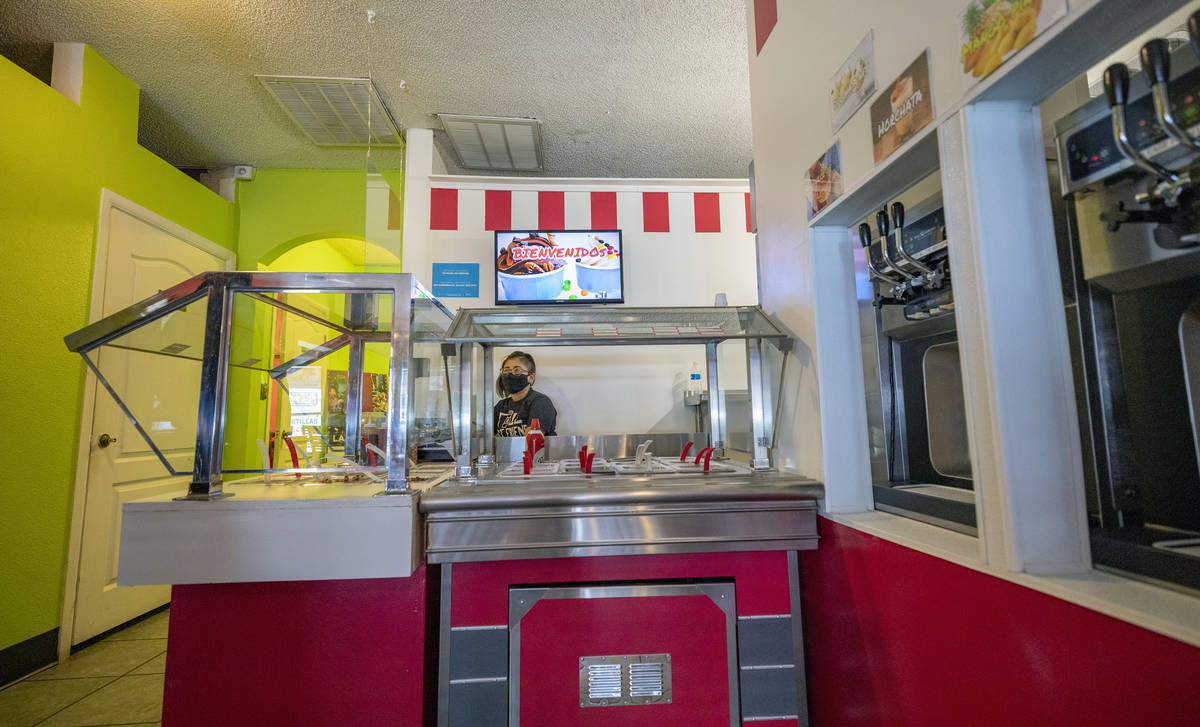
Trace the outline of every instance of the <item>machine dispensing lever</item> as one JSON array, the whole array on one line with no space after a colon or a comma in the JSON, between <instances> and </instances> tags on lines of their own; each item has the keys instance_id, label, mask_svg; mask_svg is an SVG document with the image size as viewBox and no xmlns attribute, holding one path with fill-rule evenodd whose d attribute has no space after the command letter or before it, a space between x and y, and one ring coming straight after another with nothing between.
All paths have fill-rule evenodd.
<instances>
[{"instance_id":1,"label":"machine dispensing lever","mask_svg":"<svg viewBox=\"0 0 1200 727\"><path fill-rule=\"evenodd\" d=\"M880 209L876 216L876 223L880 237L881 248L885 259L893 269L899 273L908 281L915 281L919 276L909 273L903 269L893 255L891 250L890 239L890 231L888 214L886 209Z\"/></svg>"},{"instance_id":2,"label":"machine dispensing lever","mask_svg":"<svg viewBox=\"0 0 1200 727\"><path fill-rule=\"evenodd\" d=\"M935 270L926 265L914 257L908 254L903 245L904 205L897 200L891 206L891 218L894 231L896 251L902 259L911 264L931 279L936 274Z\"/></svg>"},{"instance_id":3,"label":"machine dispensing lever","mask_svg":"<svg viewBox=\"0 0 1200 727\"><path fill-rule=\"evenodd\" d=\"M1190 42L1193 52L1200 58L1200 10L1191 15L1187 24Z\"/></svg>"},{"instance_id":4,"label":"machine dispensing lever","mask_svg":"<svg viewBox=\"0 0 1200 727\"><path fill-rule=\"evenodd\" d=\"M1170 61L1168 43L1162 39L1153 39L1143 46L1140 54L1142 65L1152 90L1154 105L1157 118L1163 129L1183 146L1194 151L1200 151L1200 141L1192 137L1179 123L1174 115L1169 95ZM1193 15L1192 21L1196 20L1197 16ZM1189 23L1189 29L1194 24Z\"/></svg>"},{"instance_id":5,"label":"machine dispensing lever","mask_svg":"<svg viewBox=\"0 0 1200 727\"><path fill-rule=\"evenodd\" d=\"M1104 88L1112 114L1114 137L1118 147L1124 156L1138 166L1161 179L1176 183L1180 181L1178 175L1144 156L1135 148L1129 139L1126 116L1126 106L1129 90L1129 69L1121 62L1110 66L1104 71L1103 82Z\"/></svg>"},{"instance_id":6,"label":"machine dispensing lever","mask_svg":"<svg viewBox=\"0 0 1200 727\"><path fill-rule=\"evenodd\" d=\"M864 250L866 259L866 263L873 276L880 280L893 285L902 285L903 281L885 273L877 266L872 258L870 246L871 240L871 230L869 224L864 222L859 225L859 232L860 242Z\"/></svg>"}]
</instances>

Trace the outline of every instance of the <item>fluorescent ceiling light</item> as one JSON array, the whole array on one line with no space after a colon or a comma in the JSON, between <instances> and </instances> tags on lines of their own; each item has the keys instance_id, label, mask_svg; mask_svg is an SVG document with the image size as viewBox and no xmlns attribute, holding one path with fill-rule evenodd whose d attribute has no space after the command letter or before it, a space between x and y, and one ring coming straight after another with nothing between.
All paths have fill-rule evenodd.
<instances>
[{"instance_id":1,"label":"fluorescent ceiling light","mask_svg":"<svg viewBox=\"0 0 1200 727\"><path fill-rule=\"evenodd\" d=\"M372 147L404 147L404 138L369 78L336 78L293 76L258 75L256 76L300 129L318 146L337 147L367 146L369 142Z\"/></svg>"},{"instance_id":2,"label":"fluorescent ceiling light","mask_svg":"<svg viewBox=\"0 0 1200 727\"><path fill-rule=\"evenodd\" d=\"M462 115L456 114L437 114L450 139L462 167L468 169L497 170L540 171L544 168L541 143L540 121L536 119Z\"/></svg>"}]
</instances>

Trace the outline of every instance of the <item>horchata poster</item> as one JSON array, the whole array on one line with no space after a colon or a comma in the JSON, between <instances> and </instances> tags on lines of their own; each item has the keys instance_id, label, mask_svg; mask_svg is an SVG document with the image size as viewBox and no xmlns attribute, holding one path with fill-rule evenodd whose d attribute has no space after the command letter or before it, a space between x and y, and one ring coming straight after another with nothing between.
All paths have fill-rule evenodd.
<instances>
[{"instance_id":1,"label":"horchata poster","mask_svg":"<svg viewBox=\"0 0 1200 727\"><path fill-rule=\"evenodd\" d=\"M960 60L964 74L973 78L972 83L988 76L1010 57L1027 45L1047 27L1067 13L1066 0L969 0L960 17L961 41Z\"/></svg>"},{"instance_id":2,"label":"horchata poster","mask_svg":"<svg viewBox=\"0 0 1200 727\"><path fill-rule=\"evenodd\" d=\"M922 129L931 123L934 117L929 68L928 51L924 51L889 85L871 105L870 112L875 164L881 162Z\"/></svg>"}]
</instances>

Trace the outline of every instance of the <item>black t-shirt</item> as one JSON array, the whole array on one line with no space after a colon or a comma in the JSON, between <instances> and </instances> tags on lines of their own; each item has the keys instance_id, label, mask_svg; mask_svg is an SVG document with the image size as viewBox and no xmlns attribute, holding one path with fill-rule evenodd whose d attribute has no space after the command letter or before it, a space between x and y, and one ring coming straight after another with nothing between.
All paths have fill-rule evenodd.
<instances>
[{"instance_id":1,"label":"black t-shirt","mask_svg":"<svg viewBox=\"0 0 1200 727\"><path fill-rule=\"evenodd\" d=\"M509 396L495 403L493 420L495 437L523 437L533 418L539 419L539 427L543 434L549 436L556 434L556 422L557 412L549 397L531 389L528 394L519 401L515 402Z\"/></svg>"}]
</instances>

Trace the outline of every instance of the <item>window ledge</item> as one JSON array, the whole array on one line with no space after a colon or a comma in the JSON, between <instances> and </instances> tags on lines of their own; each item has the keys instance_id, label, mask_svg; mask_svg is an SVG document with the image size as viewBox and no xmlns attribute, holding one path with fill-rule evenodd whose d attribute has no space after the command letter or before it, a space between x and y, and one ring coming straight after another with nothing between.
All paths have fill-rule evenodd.
<instances>
[{"instance_id":1,"label":"window ledge","mask_svg":"<svg viewBox=\"0 0 1200 727\"><path fill-rule=\"evenodd\" d=\"M1131 578L1096 570L1070 575L1035 575L1012 571L983 562L980 545L976 538L885 512L832 513L822 510L819 515L842 525L991 576L1003 579L1192 645L1200 648L1200 598Z\"/></svg>"}]
</instances>

